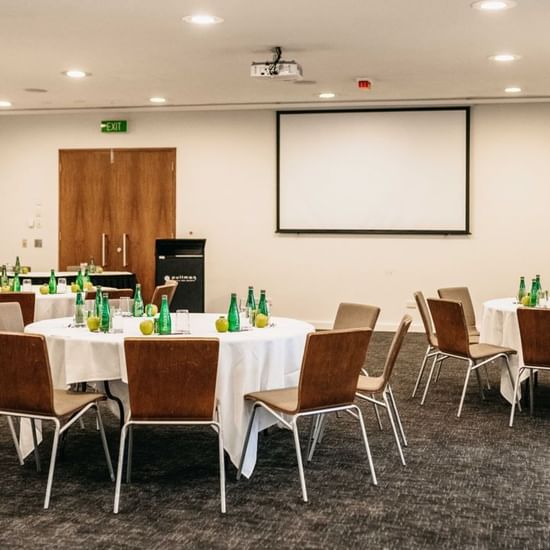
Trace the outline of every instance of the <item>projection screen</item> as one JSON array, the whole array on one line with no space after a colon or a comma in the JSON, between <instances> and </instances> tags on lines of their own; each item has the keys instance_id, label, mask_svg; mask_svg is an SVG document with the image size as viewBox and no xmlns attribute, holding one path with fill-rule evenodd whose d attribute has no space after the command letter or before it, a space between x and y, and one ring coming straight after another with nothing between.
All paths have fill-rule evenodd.
<instances>
[{"instance_id":1,"label":"projection screen","mask_svg":"<svg viewBox=\"0 0 550 550\"><path fill-rule=\"evenodd\" d=\"M469 111L468 107L420 109L390 109L351 111L281 111L277 112L277 232L297 233L469 234Z\"/></svg>"}]
</instances>

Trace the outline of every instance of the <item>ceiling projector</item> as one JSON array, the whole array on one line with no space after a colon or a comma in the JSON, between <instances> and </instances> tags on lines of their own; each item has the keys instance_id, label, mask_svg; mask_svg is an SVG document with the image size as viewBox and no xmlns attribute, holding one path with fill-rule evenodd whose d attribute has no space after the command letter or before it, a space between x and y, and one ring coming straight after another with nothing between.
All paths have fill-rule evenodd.
<instances>
[{"instance_id":1,"label":"ceiling projector","mask_svg":"<svg viewBox=\"0 0 550 550\"><path fill-rule=\"evenodd\" d=\"M272 49L274 56L272 61L258 62L252 62L250 75L254 78L267 79L272 79L288 81L298 80L302 78L302 69L300 65L293 60L291 61L285 61L281 60L282 51L280 47L276 47Z\"/></svg>"}]
</instances>

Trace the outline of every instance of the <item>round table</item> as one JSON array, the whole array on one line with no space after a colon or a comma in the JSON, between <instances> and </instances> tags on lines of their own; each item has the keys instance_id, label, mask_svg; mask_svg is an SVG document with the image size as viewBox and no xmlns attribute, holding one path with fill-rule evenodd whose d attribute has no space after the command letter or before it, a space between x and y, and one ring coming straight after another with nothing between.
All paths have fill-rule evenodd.
<instances>
[{"instance_id":1,"label":"round table","mask_svg":"<svg viewBox=\"0 0 550 550\"><path fill-rule=\"evenodd\" d=\"M33 285L32 289L36 296L35 303L35 309L34 318L35 322L50 319L68 317L74 315L74 306L76 298L76 294L72 293L69 288L67 292L58 294L40 294L40 285Z\"/></svg>"},{"instance_id":2,"label":"round table","mask_svg":"<svg viewBox=\"0 0 550 550\"><path fill-rule=\"evenodd\" d=\"M517 351L517 355L510 356L510 366L514 380L519 366L523 364L523 359L521 341L517 316L518 303L516 298L500 298L484 302L483 307L483 314L480 332L480 341L486 343L509 347ZM506 400L512 403L513 399L513 386L511 382L506 368L502 366L501 375L500 392ZM528 378L528 371L524 371L520 379L522 381Z\"/></svg>"},{"instance_id":3,"label":"round table","mask_svg":"<svg viewBox=\"0 0 550 550\"><path fill-rule=\"evenodd\" d=\"M274 325L263 329L253 329L236 333L217 333L214 327L218 314L190 314L191 337L214 337L220 339L220 346L216 395L220 402L225 447L233 463L238 466L240 458L250 412L243 398L246 393L297 385L305 343L306 335L315 330L312 325L298 320L279 318L274 318ZM72 383L85 382L120 381L110 383L111 390L128 404L127 377L124 350L124 337L142 336L139 330L140 319L130 317L124 319L124 333L93 333L84 328L70 328L72 318L54 319L32 323L25 328L26 333L42 334L46 338L54 387L63 388ZM252 473L256 460L257 433L274 423L273 418L266 414L257 416L242 473L248 476ZM162 338L185 337L175 334Z\"/></svg>"}]
</instances>

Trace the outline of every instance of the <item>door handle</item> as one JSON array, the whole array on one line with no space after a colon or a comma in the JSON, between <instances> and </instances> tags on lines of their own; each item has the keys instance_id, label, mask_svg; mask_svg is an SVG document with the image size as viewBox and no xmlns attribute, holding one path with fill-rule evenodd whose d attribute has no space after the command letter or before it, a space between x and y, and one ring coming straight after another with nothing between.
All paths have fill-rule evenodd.
<instances>
[{"instance_id":1,"label":"door handle","mask_svg":"<svg viewBox=\"0 0 550 550\"><path fill-rule=\"evenodd\" d=\"M123 233L122 240L122 255L123 253L122 263L123 267L127 267L127 243L128 235L125 233Z\"/></svg>"},{"instance_id":2,"label":"door handle","mask_svg":"<svg viewBox=\"0 0 550 550\"><path fill-rule=\"evenodd\" d=\"M101 265L104 266L107 264L106 251L106 247L107 235L106 233L102 233L101 238L101 248L102 260Z\"/></svg>"}]
</instances>

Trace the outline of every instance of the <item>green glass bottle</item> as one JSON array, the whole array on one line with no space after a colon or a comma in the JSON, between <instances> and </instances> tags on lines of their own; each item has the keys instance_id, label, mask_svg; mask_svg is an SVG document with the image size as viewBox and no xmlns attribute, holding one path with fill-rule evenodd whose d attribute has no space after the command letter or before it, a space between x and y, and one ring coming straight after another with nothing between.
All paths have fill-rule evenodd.
<instances>
[{"instance_id":1,"label":"green glass bottle","mask_svg":"<svg viewBox=\"0 0 550 550\"><path fill-rule=\"evenodd\" d=\"M254 310L256 309L256 305L253 286L249 286L248 288L248 292L246 304L246 307L252 309L250 310Z\"/></svg>"},{"instance_id":2,"label":"green glass bottle","mask_svg":"<svg viewBox=\"0 0 550 550\"><path fill-rule=\"evenodd\" d=\"M142 317L144 313L144 304L143 299L141 293L141 284L136 284L134 300L133 306L133 310L132 312L134 317Z\"/></svg>"},{"instance_id":3,"label":"green glass bottle","mask_svg":"<svg viewBox=\"0 0 550 550\"><path fill-rule=\"evenodd\" d=\"M522 300L525 296L526 294L525 277L521 275L518 293L518 301L521 305Z\"/></svg>"},{"instance_id":4,"label":"green glass bottle","mask_svg":"<svg viewBox=\"0 0 550 550\"><path fill-rule=\"evenodd\" d=\"M172 333L171 325L171 318L168 304L168 300L167 295L163 295L158 320L158 331L159 335L167 335Z\"/></svg>"},{"instance_id":5,"label":"green glass bottle","mask_svg":"<svg viewBox=\"0 0 550 550\"><path fill-rule=\"evenodd\" d=\"M79 287L80 291L84 290L84 282L81 269L79 269L78 272L76 279L76 283Z\"/></svg>"},{"instance_id":6,"label":"green glass bottle","mask_svg":"<svg viewBox=\"0 0 550 550\"><path fill-rule=\"evenodd\" d=\"M268 317L269 317L269 311L267 302L266 297L266 291L261 289L260 293L260 297L258 305L258 312Z\"/></svg>"},{"instance_id":7,"label":"green glass bottle","mask_svg":"<svg viewBox=\"0 0 550 550\"><path fill-rule=\"evenodd\" d=\"M57 281L55 275L54 269L51 269L51 271L48 286L48 293L51 294L56 294L57 292Z\"/></svg>"},{"instance_id":8,"label":"green glass bottle","mask_svg":"<svg viewBox=\"0 0 550 550\"><path fill-rule=\"evenodd\" d=\"M20 259L17 255L14 269L14 273L16 274L19 274L21 270Z\"/></svg>"},{"instance_id":9,"label":"green glass bottle","mask_svg":"<svg viewBox=\"0 0 550 550\"><path fill-rule=\"evenodd\" d=\"M75 306L75 326L80 327L84 326L85 322L85 313L84 302L83 297L81 292L77 292Z\"/></svg>"},{"instance_id":10,"label":"green glass bottle","mask_svg":"<svg viewBox=\"0 0 550 550\"><path fill-rule=\"evenodd\" d=\"M101 286L98 285L96 289L96 295L95 299L94 312L95 316L101 319L102 313L102 291Z\"/></svg>"},{"instance_id":11,"label":"green glass bottle","mask_svg":"<svg viewBox=\"0 0 550 550\"><path fill-rule=\"evenodd\" d=\"M529 305L534 308L537 304L538 291L536 279L532 279L532 282L530 296L530 301Z\"/></svg>"},{"instance_id":12,"label":"green glass bottle","mask_svg":"<svg viewBox=\"0 0 550 550\"><path fill-rule=\"evenodd\" d=\"M3 265L2 267L2 271L0 279L0 284L2 287L6 287L9 286L9 279L7 275L7 272L6 265Z\"/></svg>"},{"instance_id":13,"label":"green glass bottle","mask_svg":"<svg viewBox=\"0 0 550 550\"><path fill-rule=\"evenodd\" d=\"M541 282L539 273L537 274L535 278L537 285L537 291L543 290L542 289Z\"/></svg>"},{"instance_id":14,"label":"green glass bottle","mask_svg":"<svg viewBox=\"0 0 550 550\"><path fill-rule=\"evenodd\" d=\"M100 330L105 333L109 332L110 328L110 311L108 295L107 293L103 293L101 303Z\"/></svg>"},{"instance_id":15,"label":"green glass bottle","mask_svg":"<svg viewBox=\"0 0 550 550\"><path fill-rule=\"evenodd\" d=\"M230 304L228 312L228 328L229 332L238 332L240 329L240 318L239 311L237 303L237 294L232 292Z\"/></svg>"},{"instance_id":16,"label":"green glass bottle","mask_svg":"<svg viewBox=\"0 0 550 550\"><path fill-rule=\"evenodd\" d=\"M92 256L89 263L89 273L94 274L96 271L96 267L94 262L94 258Z\"/></svg>"},{"instance_id":17,"label":"green glass bottle","mask_svg":"<svg viewBox=\"0 0 550 550\"><path fill-rule=\"evenodd\" d=\"M89 274L89 268L87 267L86 266L85 271L83 277L83 279L84 285L89 284L91 284L91 280Z\"/></svg>"},{"instance_id":18,"label":"green glass bottle","mask_svg":"<svg viewBox=\"0 0 550 550\"><path fill-rule=\"evenodd\" d=\"M21 284L18 271L16 272L14 276L13 283L13 291L16 292L20 292L21 290Z\"/></svg>"}]
</instances>

